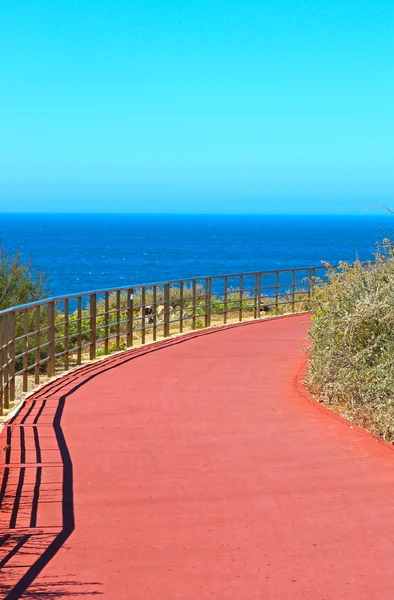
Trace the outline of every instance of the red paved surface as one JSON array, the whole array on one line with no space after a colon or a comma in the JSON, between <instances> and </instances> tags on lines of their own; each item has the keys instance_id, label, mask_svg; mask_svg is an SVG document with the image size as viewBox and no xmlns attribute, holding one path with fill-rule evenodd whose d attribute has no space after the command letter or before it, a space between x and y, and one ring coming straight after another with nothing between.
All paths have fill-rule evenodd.
<instances>
[{"instance_id":1,"label":"red paved surface","mask_svg":"<svg viewBox=\"0 0 394 600\"><path fill-rule=\"evenodd\" d=\"M2 485L3 502L0 523L4 534L0 549L2 598L89 598L96 595L116 600L297 599L326 600L339 598L392 600L394 596L394 451L311 403L297 391L296 379L304 359L301 349L306 330L305 317L296 316L233 327L181 341L166 342L161 349L146 349L90 366L47 387L33 397L0 436L3 446L7 435L12 451L2 455L8 463Z\"/></svg>"}]
</instances>

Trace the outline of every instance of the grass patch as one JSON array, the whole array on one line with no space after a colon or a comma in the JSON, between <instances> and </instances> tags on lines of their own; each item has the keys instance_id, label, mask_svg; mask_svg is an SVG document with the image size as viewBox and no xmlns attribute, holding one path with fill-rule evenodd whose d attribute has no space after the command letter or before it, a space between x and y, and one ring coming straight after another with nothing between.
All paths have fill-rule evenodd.
<instances>
[{"instance_id":1,"label":"grass patch","mask_svg":"<svg viewBox=\"0 0 394 600\"><path fill-rule=\"evenodd\" d=\"M339 269L330 271L328 283L315 289L311 302L313 326L310 331L311 345L307 384L311 392L321 401L331 405L351 421L390 442L394 443L394 262L392 246L390 240L385 240L376 255L374 263L364 265L357 261L352 264L342 263Z\"/></svg>"}]
</instances>

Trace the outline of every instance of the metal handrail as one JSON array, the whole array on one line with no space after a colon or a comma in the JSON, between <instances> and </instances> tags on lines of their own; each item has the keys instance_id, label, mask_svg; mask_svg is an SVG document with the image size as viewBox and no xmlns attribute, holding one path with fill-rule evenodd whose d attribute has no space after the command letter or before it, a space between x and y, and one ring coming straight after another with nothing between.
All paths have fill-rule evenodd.
<instances>
[{"instance_id":1,"label":"metal handrail","mask_svg":"<svg viewBox=\"0 0 394 600\"><path fill-rule=\"evenodd\" d=\"M96 290L63 296L55 296L0 311L0 415L10 410L16 399L46 378L103 355L199 328L239 321L258 319L262 316L287 312L302 312L309 309L309 302L318 271L324 280L329 271L339 266L320 266L197 277ZM272 281L264 285L268 277Z\"/></svg>"},{"instance_id":2,"label":"metal handrail","mask_svg":"<svg viewBox=\"0 0 394 600\"><path fill-rule=\"evenodd\" d=\"M62 296L58 296L48 297L44 299L30 303L14 306L0 311L0 316L9 312L16 310L21 310L34 307L49 302L56 302L73 299L77 299L80 297L86 297L95 294L114 293L118 291L125 292L133 287L150 287L154 285L158 287L168 284L177 284L180 282L190 283L194 281L202 281L208 279L212 280L217 279L221 279L225 277L230 278L254 276L257 272L247 272L245 273L240 273L221 275L205 276L177 279L179 280L169 280L161 282L152 282L140 284L125 286L117 288L108 288L79 292L81 293ZM292 269L271 270L265 271L257 271L262 275L276 274L276 272L287 273L298 272L310 270L316 271L320 269L327 270L328 267L320 265L312 267L299 267ZM339 265L329 265L334 269L339 267Z\"/></svg>"}]
</instances>

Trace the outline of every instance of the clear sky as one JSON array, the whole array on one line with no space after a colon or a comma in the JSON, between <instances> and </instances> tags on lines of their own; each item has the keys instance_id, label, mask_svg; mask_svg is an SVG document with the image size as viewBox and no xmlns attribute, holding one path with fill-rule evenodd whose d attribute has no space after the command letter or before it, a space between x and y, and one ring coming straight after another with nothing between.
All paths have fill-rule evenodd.
<instances>
[{"instance_id":1,"label":"clear sky","mask_svg":"<svg viewBox=\"0 0 394 600\"><path fill-rule=\"evenodd\" d=\"M360 213L371 202L394 204L394 0L5 0L0 4L0 120L0 211L14 210L185 212L290 212Z\"/></svg>"}]
</instances>

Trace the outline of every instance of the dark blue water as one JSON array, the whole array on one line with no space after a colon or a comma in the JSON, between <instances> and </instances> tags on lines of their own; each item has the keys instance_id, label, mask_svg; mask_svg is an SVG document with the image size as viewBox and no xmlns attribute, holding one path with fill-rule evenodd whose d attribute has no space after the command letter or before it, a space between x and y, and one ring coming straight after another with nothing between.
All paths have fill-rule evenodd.
<instances>
[{"instance_id":1,"label":"dark blue water","mask_svg":"<svg viewBox=\"0 0 394 600\"><path fill-rule=\"evenodd\" d=\"M371 259L375 250L375 243L385 237L385 231L394 226L394 217L306 216L254 216L146 215L112 215L0 214L0 241L7 251L21 250L25 260L31 259L36 268L47 273L50 278L49 289L54 296L95 289L122 287L126 285L191 277L319 265L322 260L336 263L341 260L352 261L358 256L361 260Z\"/></svg>"}]
</instances>

